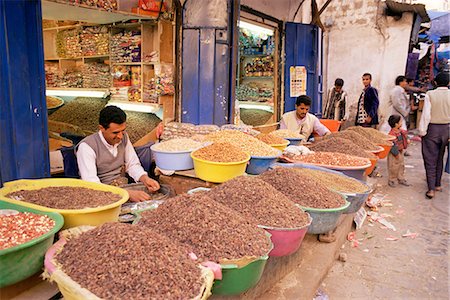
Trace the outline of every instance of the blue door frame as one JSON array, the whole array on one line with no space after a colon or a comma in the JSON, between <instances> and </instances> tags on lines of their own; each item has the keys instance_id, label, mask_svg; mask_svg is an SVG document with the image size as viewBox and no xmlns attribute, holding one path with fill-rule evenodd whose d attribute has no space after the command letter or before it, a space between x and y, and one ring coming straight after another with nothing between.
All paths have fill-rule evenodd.
<instances>
[{"instance_id":1,"label":"blue door frame","mask_svg":"<svg viewBox=\"0 0 450 300\"><path fill-rule=\"evenodd\" d=\"M45 97L45 79L42 28L41 0L19 0L11 1L0 0L0 52L1 56L0 81L0 186L7 181L23 178L38 178L50 176L50 168L48 150L47 112Z\"/></svg>"},{"instance_id":2,"label":"blue door frame","mask_svg":"<svg viewBox=\"0 0 450 300\"><path fill-rule=\"evenodd\" d=\"M322 40L319 28L315 25L287 22L285 28L285 50L286 54L285 71L285 94L284 112L295 110L295 104L296 98L290 96L290 74L289 70L291 66L305 66L307 71L307 86L306 93L312 100L312 104L310 112L318 116L321 115L322 98L321 87L321 72L320 65L321 61L320 44Z\"/></svg>"}]
</instances>

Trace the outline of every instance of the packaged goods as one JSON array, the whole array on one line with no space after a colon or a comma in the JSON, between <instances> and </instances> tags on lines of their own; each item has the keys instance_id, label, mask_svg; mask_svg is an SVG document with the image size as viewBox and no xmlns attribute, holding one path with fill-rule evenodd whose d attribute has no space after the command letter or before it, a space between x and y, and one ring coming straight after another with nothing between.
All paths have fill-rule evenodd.
<instances>
[{"instance_id":1,"label":"packaged goods","mask_svg":"<svg viewBox=\"0 0 450 300\"><path fill-rule=\"evenodd\" d=\"M76 68L72 69L69 69L63 70L61 75L59 78L59 82L58 87L71 88L82 88L83 86L83 75L82 71Z\"/></svg>"},{"instance_id":2,"label":"packaged goods","mask_svg":"<svg viewBox=\"0 0 450 300\"><path fill-rule=\"evenodd\" d=\"M188 138L178 138L174 139L159 143L154 146L153 147L154 150L165 152L171 152L188 151L192 151L202 147L202 143L193 140Z\"/></svg>"},{"instance_id":3,"label":"packaged goods","mask_svg":"<svg viewBox=\"0 0 450 300\"><path fill-rule=\"evenodd\" d=\"M78 209L91 208L103 206L116 202L122 198L121 195L103 191L90 189L82 187L62 187L49 187L32 190L23 190L17 191L7 194L7 197L17 200L23 201L51 208L64 209Z\"/></svg>"},{"instance_id":4,"label":"packaged goods","mask_svg":"<svg viewBox=\"0 0 450 300\"><path fill-rule=\"evenodd\" d=\"M131 68L130 66L120 65L113 65L112 67L112 71L113 85L116 87L131 86Z\"/></svg>"},{"instance_id":5,"label":"packaged goods","mask_svg":"<svg viewBox=\"0 0 450 300\"><path fill-rule=\"evenodd\" d=\"M278 191L268 183L255 177L240 176L211 189L207 194L209 197L234 210L242 215L247 219L255 219L258 224L271 227L282 228L299 228L305 226L309 221L307 214L300 209L289 199L285 195Z\"/></svg>"},{"instance_id":6,"label":"packaged goods","mask_svg":"<svg viewBox=\"0 0 450 300\"><path fill-rule=\"evenodd\" d=\"M84 27L80 35L80 39L82 51L82 56L90 56L109 55L109 31L107 26L90 26L88 27Z\"/></svg>"},{"instance_id":7,"label":"packaged goods","mask_svg":"<svg viewBox=\"0 0 450 300\"><path fill-rule=\"evenodd\" d=\"M248 257L259 257L268 253L270 249L270 242L263 230L257 227L255 223L245 219L236 212L207 197L205 193L189 195L184 194L167 200L155 210L143 212L138 225L150 228L171 239L188 245L192 252L202 261L208 260L221 263L227 260L233 260Z\"/></svg>"},{"instance_id":8,"label":"packaged goods","mask_svg":"<svg viewBox=\"0 0 450 300\"><path fill-rule=\"evenodd\" d=\"M201 270L196 262L189 258L187 248L150 229L119 223L106 223L70 239L54 259L57 265L74 281L98 297L104 299L193 299L202 293L203 285Z\"/></svg>"},{"instance_id":9,"label":"packaged goods","mask_svg":"<svg viewBox=\"0 0 450 300\"><path fill-rule=\"evenodd\" d=\"M357 180L328 172L303 168L297 168L294 170L312 178L318 182L333 190L340 192L347 193L363 193L367 192L367 186L357 181Z\"/></svg>"},{"instance_id":10,"label":"packaged goods","mask_svg":"<svg viewBox=\"0 0 450 300\"><path fill-rule=\"evenodd\" d=\"M56 37L56 49L58 57L67 58L77 58L82 56L82 52L80 40L80 31L79 27L74 29L70 29L58 31Z\"/></svg>"},{"instance_id":11,"label":"packaged goods","mask_svg":"<svg viewBox=\"0 0 450 300\"><path fill-rule=\"evenodd\" d=\"M355 156L372 159L377 158L373 153L368 152L356 144L351 141L351 140L338 137L331 137L318 142L307 147L313 151L328 152L336 152L350 155Z\"/></svg>"},{"instance_id":12,"label":"packaged goods","mask_svg":"<svg viewBox=\"0 0 450 300\"><path fill-rule=\"evenodd\" d=\"M108 64L96 62L85 62L83 69L83 88L109 88L111 85L111 76L110 67Z\"/></svg>"},{"instance_id":13,"label":"packaged goods","mask_svg":"<svg viewBox=\"0 0 450 300\"><path fill-rule=\"evenodd\" d=\"M136 30L135 31L129 30L125 30L123 31L112 35L110 43L111 45L111 61L114 63L141 62L141 32Z\"/></svg>"},{"instance_id":14,"label":"packaged goods","mask_svg":"<svg viewBox=\"0 0 450 300\"><path fill-rule=\"evenodd\" d=\"M331 191L324 185L309 177L302 174L291 168L284 168L280 167L268 171L262 174L258 177L271 185L291 200L296 203L306 207L317 208L335 208L342 207L345 203L345 201L340 194Z\"/></svg>"},{"instance_id":15,"label":"packaged goods","mask_svg":"<svg viewBox=\"0 0 450 300\"><path fill-rule=\"evenodd\" d=\"M26 243L50 231L55 225L55 221L46 215L42 215L26 212L11 211L7 214L3 214L0 209L0 250L2 250Z\"/></svg>"},{"instance_id":16,"label":"packaged goods","mask_svg":"<svg viewBox=\"0 0 450 300\"><path fill-rule=\"evenodd\" d=\"M46 61L45 64L45 70L46 86L49 87L57 87L59 83L59 63L57 62L52 62Z\"/></svg>"},{"instance_id":17,"label":"packaged goods","mask_svg":"<svg viewBox=\"0 0 450 300\"><path fill-rule=\"evenodd\" d=\"M199 159L208 161L225 163L232 162L240 162L248 159L248 154L233 144L227 143L214 142L213 144L199 149L192 153L193 156Z\"/></svg>"}]
</instances>

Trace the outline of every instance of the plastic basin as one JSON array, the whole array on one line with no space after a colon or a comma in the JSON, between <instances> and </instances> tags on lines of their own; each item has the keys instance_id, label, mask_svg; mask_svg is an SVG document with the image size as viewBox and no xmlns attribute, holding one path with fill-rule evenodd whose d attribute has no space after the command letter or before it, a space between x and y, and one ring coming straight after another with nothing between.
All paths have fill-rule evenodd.
<instances>
[{"instance_id":1,"label":"plastic basin","mask_svg":"<svg viewBox=\"0 0 450 300\"><path fill-rule=\"evenodd\" d=\"M286 142L282 144L271 144L270 146L278 150L283 151L290 143L290 141L286 140Z\"/></svg>"},{"instance_id":2,"label":"plastic basin","mask_svg":"<svg viewBox=\"0 0 450 300\"><path fill-rule=\"evenodd\" d=\"M249 174L254 175L258 175L268 170L271 165L276 162L277 158L282 154L280 150L277 156L268 156L264 157L260 156L251 156L249 163L246 168L246 173Z\"/></svg>"},{"instance_id":3,"label":"plastic basin","mask_svg":"<svg viewBox=\"0 0 450 300\"><path fill-rule=\"evenodd\" d=\"M341 124L341 121L328 119L319 119L320 123L324 125L326 127L332 132L338 132L339 129Z\"/></svg>"},{"instance_id":4,"label":"plastic basin","mask_svg":"<svg viewBox=\"0 0 450 300\"><path fill-rule=\"evenodd\" d=\"M166 170L172 170L177 171L193 169L194 168L193 161L190 155L192 151L191 150L187 151L169 152L165 152L157 150L154 150L154 146L158 144L153 144L150 148L155 159L156 166L161 169Z\"/></svg>"},{"instance_id":5,"label":"plastic basin","mask_svg":"<svg viewBox=\"0 0 450 300\"><path fill-rule=\"evenodd\" d=\"M250 157L248 154L248 158L242 161L236 162L223 163L217 162L208 161L194 157L191 152L191 156L194 162L194 169L197 177L203 180L208 182L219 183L225 182L233 178L244 174L246 169L247 163L250 159Z\"/></svg>"},{"instance_id":6,"label":"plastic basin","mask_svg":"<svg viewBox=\"0 0 450 300\"><path fill-rule=\"evenodd\" d=\"M269 254L270 257L277 257L290 255L298 250L305 236L309 226L312 222L312 218L308 214L309 222L305 226L298 228L292 228L286 229L269 227L260 225L259 227L264 229L271 234L271 239L273 246L273 248Z\"/></svg>"},{"instance_id":7,"label":"plastic basin","mask_svg":"<svg viewBox=\"0 0 450 300\"><path fill-rule=\"evenodd\" d=\"M42 270L44 263L44 256L46 251L53 243L55 234L60 230L64 222L63 218L60 214L53 212L45 212L5 201L0 200L0 209L12 209L21 212L29 212L41 215L46 215L55 221L55 225L52 230L41 236L35 239L20 245L2 250L0 250L0 288L2 288L16 283L25 279Z\"/></svg>"},{"instance_id":8,"label":"plastic basin","mask_svg":"<svg viewBox=\"0 0 450 300\"><path fill-rule=\"evenodd\" d=\"M263 273L266 263L268 259L268 255L266 255L254 260L245 266L239 267L236 265L231 264L229 265L221 264L222 270L222 280L215 279L212 291L213 294L222 295L237 295L242 293L248 290L256 285L259 281Z\"/></svg>"},{"instance_id":9,"label":"plastic basin","mask_svg":"<svg viewBox=\"0 0 450 300\"><path fill-rule=\"evenodd\" d=\"M377 155L379 159L383 159L387 157L392 147L392 143L391 145L383 145L379 144L378 146L382 147L383 149L383 151L377 153L376 155Z\"/></svg>"},{"instance_id":10,"label":"plastic basin","mask_svg":"<svg viewBox=\"0 0 450 300\"><path fill-rule=\"evenodd\" d=\"M341 216L346 209L350 206L350 202L346 201L345 205L338 208L322 209L300 206L304 211L309 213L312 219L311 225L309 227L307 233L310 234L323 234L331 231L335 229L340 216Z\"/></svg>"},{"instance_id":11,"label":"plastic basin","mask_svg":"<svg viewBox=\"0 0 450 300\"><path fill-rule=\"evenodd\" d=\"M367 176L371 174L375 168L378 160L378 158L369 158L371 163L370 167L366 168L365 171L365 175L367 175Z\"/></svg>"},{"instance_id":12,"label":"plastic basin","mask_svg":"<svg viewBox=\"0 0 450 300\"><path fill-rule=\"evenodd\" d=\"M18 180L5 183L3 188L0 189L0 196L3 196L7 202L47 212L56 212L61 214L64 218L64 225L63 229L85 225L89 225L96 226L108 222L118 221L121 205L127 201L129 197L128 192L122 188L98 183L84 181L79 179L53 178L51 179ZM104 206L94 208L76 209L59 209L51 208L22 201L6 198L8 193L20 190L30 190L39 189L47 187L56 187L61 186L81 187L104 191L108 191L115 194L119 194L122 198L114 203Z\"/></svg>"},{"instance_id":13,"label":"plastic basin","mask_svg":"<svg viewBox=\"0 0 450 300\"><path fill-rule=\"evenodd\" d=\"M289 145L293 146L297 146L300 145L300 144L303 139L301 138L284 138L287 139L289 141Z\"/></svg>"}]
</instances>

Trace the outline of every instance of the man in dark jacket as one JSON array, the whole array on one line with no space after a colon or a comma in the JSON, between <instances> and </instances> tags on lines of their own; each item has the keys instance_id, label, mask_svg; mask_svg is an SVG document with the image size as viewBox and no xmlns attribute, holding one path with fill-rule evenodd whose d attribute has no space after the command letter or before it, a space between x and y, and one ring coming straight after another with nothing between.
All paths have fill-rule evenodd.
<instances>
[{"instance_id":1,"label":"man in dark jacket","mask_svg":"<svg viewBox=\"0 0 450 300\"><path fill-rule=\"evenodd\" d=\"M361 94L358 102L356 120L356 125L367 127L375 127L378 123L378 109L379 105L378 92L376 89L371 86L372 77L370 73L365 73L362 77L364 88Z\"/></svg>"}]
</instances>

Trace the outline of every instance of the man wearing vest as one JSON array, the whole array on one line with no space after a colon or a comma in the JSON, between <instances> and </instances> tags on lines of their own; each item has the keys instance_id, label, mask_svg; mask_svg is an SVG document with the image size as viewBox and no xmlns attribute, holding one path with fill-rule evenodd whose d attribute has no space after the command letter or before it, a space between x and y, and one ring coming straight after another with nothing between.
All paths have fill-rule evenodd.
<instances>
[{"instance_id":1,"label":"man wearing vest","mask_svg":"<svg viewBox=\"0 0 450 300\"><path fill-rule=\"evenodd\" d=\"M448 87L450 77L448 73L440 73L434 78L438 88L427 92L425 97L423 110L419 126L419 133L422 137L422 152L426 174L428 189L425 196L430 199L435 196L435 191L442 191L441 180L444 165L443 161L445 150L448 145L450 136L450 91Z\"/></svg>"},{"instance_id":2,"label":"man wearing vest","mask_svg":"<svg viewBox=\"0 0 450 300\"><path fill-rule=\"evenodd\" d=\"M159 190L160 187L158 182L150 178L142 167L138 157L126 133L126 115L124 111L115 106L107 106L101 110L99 118L99 131L83 139L77 146L76 156L80 175L82 180L107 184L111 184L126 173L137 182L141 182L152 192ZM150 196L146 192L127 190L130 196L130 200L136 202L149 200Z\"/></svg>"},{"instance_id":3,"label":"man wearing vest","mask_svg":"<svg viewBox=\"0 0 450 300\"><path fill-rule=\"evenodd\" d=\"M364 73L362 77L364 88L359 98L358 102L356 120L356 125L366 127L375 127L378 123L378 109L379 105L378 92L375 88L371 86L372 76L370 73Z\"/></svg>"},{"instance_id":4,"label":"man wearing vest","mask_svg":"<svg viewBox=\"0 0 450 300\"><path fill-rule=\"evenodd\" d=\"M284 114L280 122L280 129L286 129L297 132L301 135L305 142L314 131L320 136L327 135L331 133L323 124L321 124L318 118L312 114L308 113L312 103L311 98L305 95L302 95L297 98L296 103L296 110Z\"/></svg>"}]
</instances>

